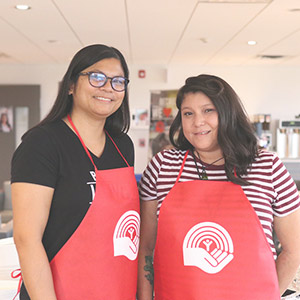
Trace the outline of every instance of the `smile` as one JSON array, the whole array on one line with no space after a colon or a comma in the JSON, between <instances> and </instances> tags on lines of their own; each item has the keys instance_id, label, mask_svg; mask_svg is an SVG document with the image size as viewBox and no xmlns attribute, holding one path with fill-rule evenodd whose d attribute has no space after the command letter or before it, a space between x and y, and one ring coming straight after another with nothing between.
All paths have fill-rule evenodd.
<instances>
[{"instance_id":1,"label":"smile","mask_svg":"<svg viewBox=\"0 0 300 300\"><path fill-rule=\"evenodd\" d=\"M97 96L93 97L98 100L109 102L113 101L112 100L108 98Z\"/></svg>"},{"instance_id":2,"label":"smile","mask_svg":"<svg viewBox=\"0 0 300 300\"><path fill-rule=\"evenodd\" d=\"M209 129L208 131L203 131L195 133L197 135L205 135L209 133L210 133Z\"/></svg>"}]
</instances>

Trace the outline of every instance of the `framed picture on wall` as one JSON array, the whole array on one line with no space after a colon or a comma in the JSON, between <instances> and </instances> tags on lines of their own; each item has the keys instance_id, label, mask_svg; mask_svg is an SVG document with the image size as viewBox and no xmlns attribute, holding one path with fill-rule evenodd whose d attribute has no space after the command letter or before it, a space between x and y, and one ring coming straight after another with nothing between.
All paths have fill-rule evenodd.
<instances>
[{"instance_id":1,"label":"framed picture on wall","mask_svg":"<svg viewBox=\"0 0 300 300\"><path fill-rule=\"evenodd\" d=\"M2 107L4 106L0 107L0 132L7 133L11 132L13 129L13 108L11 107Z\"/></svg>"}]
</instances>

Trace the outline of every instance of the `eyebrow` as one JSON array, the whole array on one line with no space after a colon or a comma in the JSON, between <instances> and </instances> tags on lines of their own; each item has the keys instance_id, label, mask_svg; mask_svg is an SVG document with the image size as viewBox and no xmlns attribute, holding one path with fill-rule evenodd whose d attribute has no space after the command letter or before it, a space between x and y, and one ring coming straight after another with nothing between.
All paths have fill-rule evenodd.
<instances>
[{"instance_id":1,"label":"eyebrow","mask_svg":"<svg viewBox=\"0 0 300 300\"><path fill-rule=\"evenodd\" d=\"M186 109L194 109L192 107L188 106L183 106L182 105L181 110ZM208 103L201 106L202 107L212 106L215 107L214 104L210 103Z\"/></svg>"},{"instance_id":2,"label":"eyebrow","mask_svg":"<svg viewBox=\"0 0 300 300\"><path fill-rule=\"evenodd\" d=\"M105 75L107 74L102 71L97 69L98 70L92 70L87 72L92 73L100 73L106 76L107 76L109 75ZM123 75L115 75L111 77L125 77L125 75L121 74Z\"/></svg>"}]
</instances>

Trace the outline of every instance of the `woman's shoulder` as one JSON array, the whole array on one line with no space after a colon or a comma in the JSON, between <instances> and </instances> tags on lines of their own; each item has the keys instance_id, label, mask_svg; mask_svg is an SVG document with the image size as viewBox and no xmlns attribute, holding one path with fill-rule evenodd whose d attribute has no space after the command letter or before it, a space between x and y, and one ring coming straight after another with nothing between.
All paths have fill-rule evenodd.
<instances>
[{"instance_id":1,"label":"woman's shoulder","mask_svg":"<svg viewBox=\"0 0 300 300\"><path fill-rule=\"evenodd\" d=\"M152 164L161 165L166 165L170 166L174 164L182 163L186 153L186 150L181 150L174 148L170 149L163 150L157 153L151 160Z\"/></svg>"},{"instance_id":2,"label":"woman's shoulder","mask_svg":"<svg viewBox=\"0 0 300 300\"><path fill-rule=\"evenodd\" d=\"M106 139L107 142L105 148L103 155L101 156L101 160L106 160L110 157L115 153L115 146L117 147L125 158L131 167L132 166L134 165L134 146L132 141L130 137L125 133L122 134L117 136L111 136L108 132Z\"/></svg>"},{"instance_id":3,"label":"woman's shoulder","mask_svg":"<svg viewBox=\"0 0 300 300\"><path fill-rule=\"evenodd\" d=\"M134 146L133 142L129 136L125 133L122 134L117 136L111 136L107 137L107 140L111 141L108 144L108 149L110 152L113 147L114 149L114 145L113 145L114 143L123 154L131 156L131 155L134 151Z\"/></svg>"},{"instance_id":4,"label":"woman's shoulder","mask_svg":"<svg viewBox=\"0 0 300 300\"><path fill-rule=\"evenodd\" d=\"M255 159L254 163L263 163L270 162L275 163L273 162L281 161L276 152L268 151L269 150L260 149L259 151L258 149L257 155Z\"/></svg>"},{"instance_id":5,"label":"woman's shoulder","mask_svg":"<svg viewBox=\"0 0 300 300\"><path fill-rule=\"evenodd\" d=\"M69 134L66 128L63 121L59 121L51 123L42 125L35 126L31 129L25 133L20 144L14 154L14 156L19 156L20 154L28 156L33 156L38 154L42 156L46 156L49 155L54 156L56 151L55 150L58 144L65 145L68 139L65 137Z\"/></svg>"},{"instance_id":6,"label":"woman's shoulder","mask_svg":"<svg viewBox=\"0 0 300 300\"><path fill-rule=\"evenodd\" d=\"M259 150L255 159L255 160L250 167L249 170L250 173L257 172L261 172L261 174L275 174L273 173L279 174L286 171L285 170L286 168L276 152L269 151L265 150Z\"/></svg>"},{"instance_id":7,"label":"woman's shoulder","mask_svg":"<svg viewBox=\"0 0 300 300\"><path fill-rule=\"evenodd\" d=\"M65 135L67 125L61 120L41 125L38 125L27 131L24 135L22 139L24 141L32 141L37 140L39 141L44 140L48 140L50 136L57 137L61 137L59 136Z\"/></svg>"},{"instance_id":8,"label":"woman's shoulder","mask_svg":"<svg viewBox=\"0 0 300 300\"><path fill-rule=\"evenodd\" d=\"M115 136L111 136L112 139L117 145L122 147L122 146L126 147L131 146L133 147L133 143L131 139L127 133L122 133L121 135Z\"/></svg>"}]
</instances>

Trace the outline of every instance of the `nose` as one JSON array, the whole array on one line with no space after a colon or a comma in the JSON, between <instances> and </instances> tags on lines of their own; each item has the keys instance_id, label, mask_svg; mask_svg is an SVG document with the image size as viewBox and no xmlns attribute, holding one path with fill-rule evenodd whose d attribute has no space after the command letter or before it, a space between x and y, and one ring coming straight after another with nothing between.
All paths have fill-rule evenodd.
<instances>
[{"instance_id":1,"label":"nose","mask_svg":"<svg viewBox=\"0 0 300 300\"><path fill-rule=\"evenodd\" d=\"M203 114L195 114L194 121L194 126L198 127L199 126L203 126L205 123L205 116L204 118Z\"/></svg>"},{"instance_id":2,"label":"nose","mask_svg":"<svg viewBox=\"0 0 300 300\"><path fill-rule=\"evenodd\" d=\"M105 84L99 88L101 88L107 90L113 90L111 83L111 79L109 78L108 78Z\"/></svg>"}]
</instances>

